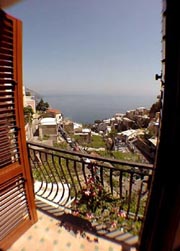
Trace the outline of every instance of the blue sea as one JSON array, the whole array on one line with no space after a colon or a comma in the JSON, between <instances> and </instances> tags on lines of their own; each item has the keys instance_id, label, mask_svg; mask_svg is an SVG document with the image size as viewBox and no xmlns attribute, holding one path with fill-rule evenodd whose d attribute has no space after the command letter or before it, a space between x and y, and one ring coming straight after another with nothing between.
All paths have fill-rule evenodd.
<instances>
[{"instance_id":1,"label":"blue sea","mask_svg":"<svg viewBox=\"0 0 180 251\"><path fill-rule=\"evenodd\" d=\"M114 114L119 113L124 113L128 110L135 109L139 107L144 107L148 109L152 106L151 105L157 101L157 96L127 96L97 95L74 95L64 94L62 95L52 95L44 96L43 99L46 102L48 102L51 108L58 109L61 111L65 118L68 118L75 122L82 123L92 123L96 120L100 120L109 118L113 117Z\"/></svg>"}]
</instances>

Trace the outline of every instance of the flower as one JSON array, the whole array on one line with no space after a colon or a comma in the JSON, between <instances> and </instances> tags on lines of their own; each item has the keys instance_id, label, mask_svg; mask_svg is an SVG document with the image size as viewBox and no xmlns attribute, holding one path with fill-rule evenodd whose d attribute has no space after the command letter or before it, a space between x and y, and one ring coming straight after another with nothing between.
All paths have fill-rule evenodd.
<instances>
[{"instance_id":1,"label":"flower","mask_svg":"<svg viewBox=\"0 0 180 251\"><path fill-rule=\"evenodd\" d=\"M121 210L118 214L120 217L125 218L126 218L126 213L125 212Z\"/></svg>"},{"instance_id":2,"label":"flower","mask_svg":"<svg viewBox=\"0 0 180 251\"><path fill-rule=\"evenodd\" d=\"M90 190L86 190L84 193L85 195L90 196L91 192Z\"/></svg>"},{"instance_id":3,"label":"flower","mask_svg":"<svg viewBox=\"0 0 180 251\"><path fill-rule=\"evenodd\" d=\"M117 224L116 222L112 222L111 225L112 228L116 228Z\"/></svg>"},{"instance_id":4,"label":"flower","mask_svg":"<svg viewBox=\"0 0 180 251\"><path fill-rule=\"evenodd\" d=\"M74 200L73 204L74 202L74 206L75 205L79 204L79 200L77 199L75 200Z\"/></svg>"},{"instance_id":5,"label":"flower","mask_svg":"<svg viewBox=\"0 0 180 251\"><path fill-rule=\"evenodd\" d=\"M92 195L93 196L95 197L96 196L96 192L93 192Z\"/></svg>"},{"instance_id":6,"label":"flower","mask_svg":"<svg viewBox=\"0 0 180 251\"><path fill-rule=\"evenodd\" d=\"M86 213L86 214L87 219L91 219L94 218L94 215L91 213Z\"/></svg>"},{"instance_id":7,"label":"flower","mask_svg":"<svg viewBox=\"0 0 180 251\"><path fill-rule=\"evenodd\" d=\"M79 211L78 210L74 210L76 211L72 211L74 212L72 213L74 216L78 216L79 215Z\"/></svg>"}]
</instances>

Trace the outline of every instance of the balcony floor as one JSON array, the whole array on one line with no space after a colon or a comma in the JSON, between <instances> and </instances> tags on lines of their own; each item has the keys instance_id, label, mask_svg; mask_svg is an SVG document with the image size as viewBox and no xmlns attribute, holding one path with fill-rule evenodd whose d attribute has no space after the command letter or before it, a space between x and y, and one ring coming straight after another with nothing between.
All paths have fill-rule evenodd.
<instances>
[{"instance_id":1,"label":"balcony floor","mask_svg":"<svg viewBox=\"0 0 180 251\"><path fill-rule=\"evenodd\" d=\"M134 251L138 250L131 245L131 244L123 246L119 243L115 243L114 241L108 240L100 236L97 236L93 234L85 231L82 237L80 233L76 234L70 229L60 226L60 219L58 219L58 216L54 217L49 214L42 211L42 210L37 209L38 218L38 222L35 224L20 237L8 250L9 251L70 251L129 251ZM126 238L126 234L122 234L121 239Z\"/></svg>"}]
</instances>

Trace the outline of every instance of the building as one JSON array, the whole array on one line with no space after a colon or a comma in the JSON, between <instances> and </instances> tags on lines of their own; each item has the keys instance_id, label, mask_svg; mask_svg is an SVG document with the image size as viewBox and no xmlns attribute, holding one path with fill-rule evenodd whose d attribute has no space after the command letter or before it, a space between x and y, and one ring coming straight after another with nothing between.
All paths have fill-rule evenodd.
<instances>
[{"instance_id":1,"label":"building","mask_svg":"<svg viewBox=\"0 0 180 251\"><path fill-rule=\"evenodd\" d=\"M36 103L35 96L27 95L25 91L25 87L23 85L23 103L24 107L31 107L34 113L36 113Z\"/></svg>"},{"instance_id":2,"label":"building","mask_svg":"<svg viewBox=\"0 0 180 251\"><path fill-rule=\"evenodd\" d=\"M58 130L58 124L56 118L52 118L48 117L46 118L44 118L40 119L39 126L39 138L42 139L50 139L56 142L57 142Z\"/></svg>"},{"instance_id":3,"label":"building","mask_svg":"<svg viewBox=\"0 0 180 251\"><path fill-rule=\"evenodd\" d=\"M58 124L62 123L63 119L63 115L61 111L57 109L49 108L48 110L47 108L46 114L50 116L48 117L52 117L55 118Z\"/></svg>"}]
</instances>

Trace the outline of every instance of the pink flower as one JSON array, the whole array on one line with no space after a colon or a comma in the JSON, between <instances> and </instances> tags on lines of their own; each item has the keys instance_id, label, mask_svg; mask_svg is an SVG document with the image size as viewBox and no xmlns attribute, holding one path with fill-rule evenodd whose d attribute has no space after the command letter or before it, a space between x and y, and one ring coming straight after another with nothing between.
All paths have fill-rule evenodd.
<instances>
[{"instance_id":1,"label":"pink flower","mask_svg":"<svg viewBox=\"0 0 180 251\"><path fill-rule=\"evenodd\" d=\"M90 196L91 192L88 190L87 189L84 193L86 194L84 195Z\"/></svg>"},{"instance_id":2,"label":"pink flower","mask_svg":"<svg viewBox=\"0 0 180 251\"><path fill-rule=\"evenodd\" d=\"M126 213L125 212L121 210L118 214L120 217L125 218L126 218Z\"/></svg>"},{"instance_id":3,"label":"pink flower","mask_svg":"<svg viewBox=\"0 0 180 251\"><path fill-rule=\"evenodd\" d=\"M75 200L74 202L75 206L77 204L79 204L79 200Z\"/></svg>"},{"instance_id":4,"label":"pink flower","mask_svg":"<svg viewBox=\"0 0 180 251\"><path fill-rule=\"evenodd\" d=\"M93 196L95 197L96 196L96 192L93 192L92 195Z\"/></svg>"},{"instance_id":5,"label":"pink flower","mask_svg":"<svg viewBox=\"0 0 180 251\"><path fill-rule=\"evenodd\" d=\"M94 215L90 213L86 213L86 214L87 219L91 219L95 216Z\"/></svg>"},{"instance_id":6,"label":"pink flower","mask_svg":"<svg viewBox=\"0 0 180 251\"><path fill-rule=\"evenodd\" d=\"M73 215L76 216L80 215L79 214L79 211L73 211Z\"/></svg>"},{"instance_id":7,"label":"pink flower","mask_svg":"<svg viewBox=\"0 0 180 251\"><path fill-rule=\"evenodd\" d=\"M91 177L87 179L87 184L91 184L94 183L94 179Z\"/></svg>"},{"instance_id":8,"label":"pink flower","mask_svg":"<svg viewBox=\"0 0 180 251\"><path fill-rule=\"evenodd\" d=\"M116 228L117 224L116 222L112 222L111 226L112 228Z\"/></svg>"}]
</instances>

